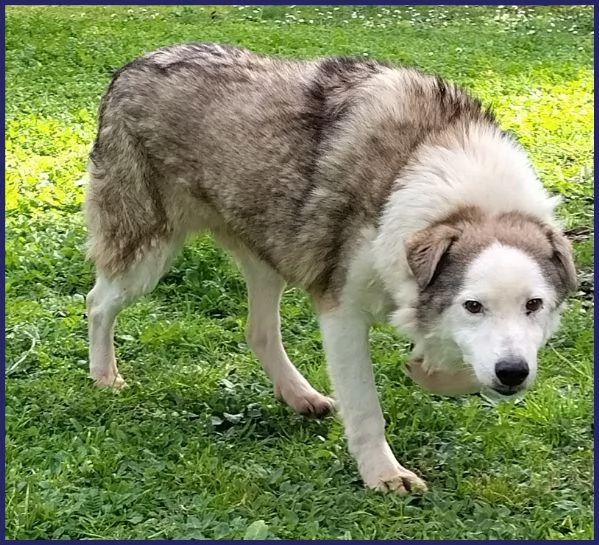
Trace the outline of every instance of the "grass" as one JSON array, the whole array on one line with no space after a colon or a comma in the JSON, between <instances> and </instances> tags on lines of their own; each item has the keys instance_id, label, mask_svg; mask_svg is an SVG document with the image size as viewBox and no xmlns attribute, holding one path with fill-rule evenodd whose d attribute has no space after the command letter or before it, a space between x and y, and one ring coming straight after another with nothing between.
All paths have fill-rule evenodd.
<instances>
[{"instance_id":1,"label":"grass","mask_svg":"<svg viewBox=\"0 0 599 545\"><path fill-rule=\"evenodd\" d=\"M592 463L593 349L593 171L593 17L591 7L197 7L72 7L9 7L7 14L6 47L6 537L14 539L149 538L200 538L593 539ZM365 491L344 444L341 424L336 419L308 420L294 414L273 399L270 384L244 342L245 288L236 267L204 237L189 245L156 291L121 315L116 336L121 371L132 387L120 395L94 389L87 377L87 349L84 299L94 275L83 257L84 229L80 212L86 156L94 139L97 105L113 71L141 53L166 44L193 40L232 42L272 54L305 57L327 54L357 54L413 64L465 84L494 106L503 124L520 136L547 187L565 198L560 212L574 239L582 286L565 315L561 331L543 352L540 380L524 402L493 407L476 397L451 400L436 398L411 385L400 370L407 354L406 343L385 326L373 330L372 343L378 385L388 425L388 438L401 461L424 476L432 489L423 498L402 498ZM290 356L320 390L329 390L317 323L305 297L289 289L283 303L283 333Z\"/></svg>"}]
</instances>

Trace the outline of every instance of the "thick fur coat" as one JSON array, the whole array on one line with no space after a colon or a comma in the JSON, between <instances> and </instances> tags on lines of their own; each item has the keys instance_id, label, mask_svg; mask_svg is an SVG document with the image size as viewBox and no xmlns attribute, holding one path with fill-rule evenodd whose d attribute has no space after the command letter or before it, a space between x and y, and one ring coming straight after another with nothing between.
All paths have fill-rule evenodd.
<instances>
[{"instance_id":1,"label":"thick fur coat","mask_svg":"<svg viewBox=\"0 0 599 545\"><path fill-rule=\"evenodd\" d=\"M378 403L368 348L368 328L372 322L390 320L415 343L408 372L417 382L439 393L459 394L487 388L506 396L527 389L537 373L537 352L557 327L563 303L577 281L571 251L553 211L558 201L545 191L521 146L499 127L492 113L466 91L436 76L371 60L338 58L298 61L259 56L243 48L213 44L188 44L164 48L134 60L116 73L101 103L98 134L89 161L90 180L85 207L89 226L89 256L96 265L97 281L88 298L91 375L100 386L124 387L114 355L113 330L119 311L153 289L189 236L207 230L235 257L248 283L248 341L274 383L275 395L300 412L322 415L334 409L333 401L315 390L289 360L280 339L279 299L287 282L311 294L320 320L327 362L349 445L366 485L405 492L426 489L421 479L398 463L384 437L384 420Z\"/></svg>"}]
</instances>

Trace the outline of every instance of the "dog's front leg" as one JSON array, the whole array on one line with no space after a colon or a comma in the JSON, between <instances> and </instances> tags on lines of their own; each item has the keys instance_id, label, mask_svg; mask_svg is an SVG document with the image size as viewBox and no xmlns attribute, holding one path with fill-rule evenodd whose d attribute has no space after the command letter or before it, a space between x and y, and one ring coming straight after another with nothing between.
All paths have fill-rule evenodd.
<instances>
[{"instance_id":1,"label":"dog's front leg","mask_svg":"<svg viewBox=\"0 0 599 545\"><path fill-rule=\"evenodd\" d=\"M330 310L320 309L320 321L327 362L340 413L344 423L349 450L357 461L361 476L367 486L381 490L394 490L401 494L426 490L426 486L422 480L413 473L400 465L394 456L385 438L385 423L376 390L368 343L369 323L368 317L353 309L342 305Z\"/></svg>"}]
</instances>

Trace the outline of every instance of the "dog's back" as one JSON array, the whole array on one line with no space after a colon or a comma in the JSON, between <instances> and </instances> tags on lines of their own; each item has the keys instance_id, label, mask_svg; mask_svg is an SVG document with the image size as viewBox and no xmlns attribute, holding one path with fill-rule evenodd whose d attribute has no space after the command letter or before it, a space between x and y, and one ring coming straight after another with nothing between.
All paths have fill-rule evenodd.
<instances>
[{"instance_id":1,"label":"dog's back","mask_svg":"<svg viewBox=\"0 0 599 545\"><path fill-rule=\"evenodd\" d=\"M381 63L365 59L335 58L301 62L261 57L241 48L207 44L189 44L162 49L133 61L115 75L101 105L99 131L90 162L91 180L87 203L90 231L90 255L98 267L110 273L126 270L146 249L204 228L235 237L289 281L317 292L342 281L345 258L362 228L375 224L394 181L424 137L466 119L493 123L477 101L448 83L410 69L391 68Z\"/></svg>"}]
</instances>

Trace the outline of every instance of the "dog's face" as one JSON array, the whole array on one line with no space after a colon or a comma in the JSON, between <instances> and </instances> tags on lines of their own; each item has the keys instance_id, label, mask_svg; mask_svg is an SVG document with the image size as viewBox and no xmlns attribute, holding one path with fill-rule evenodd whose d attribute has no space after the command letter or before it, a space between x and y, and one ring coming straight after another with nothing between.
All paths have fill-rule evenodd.
<instances>
[{"instance_id":1,"label":"dog's face","mask_svg":"<svg viewBox=\"0 0 599 545\"><path fill-rule=\"evenodd\" d=\"M510 395L529 386L534 381L537 371L537 352L555 330L559 322L559 310L556 291L544 276L539 265L526 253L516 248L495 243L484 250L468 265L460 288L450 305L441 314L439 331L442 337L451 339L461 350L465 363L471 365L477 378L481 384L505 395Z\"/></svg>"},{"instance_id":2,"label":"dog's face","mask_svg":"<svg viewBox=\"0 0 599 545\"><path fill-rule=\"evenodd\" d=\"M434 336L438 345L457 346L464 362L471 367L481 385L502 395L511 395L524 390L532 384L537 374L537 353L558 327L560 313L567 294L574 288L576 281L570 246L562 234L527 217L511 214L493 220L467 214L467 220L438 224L417 235L408 245L408 261L419 285L418 322L424 337Z\"/></svg>"}]
</instances>

